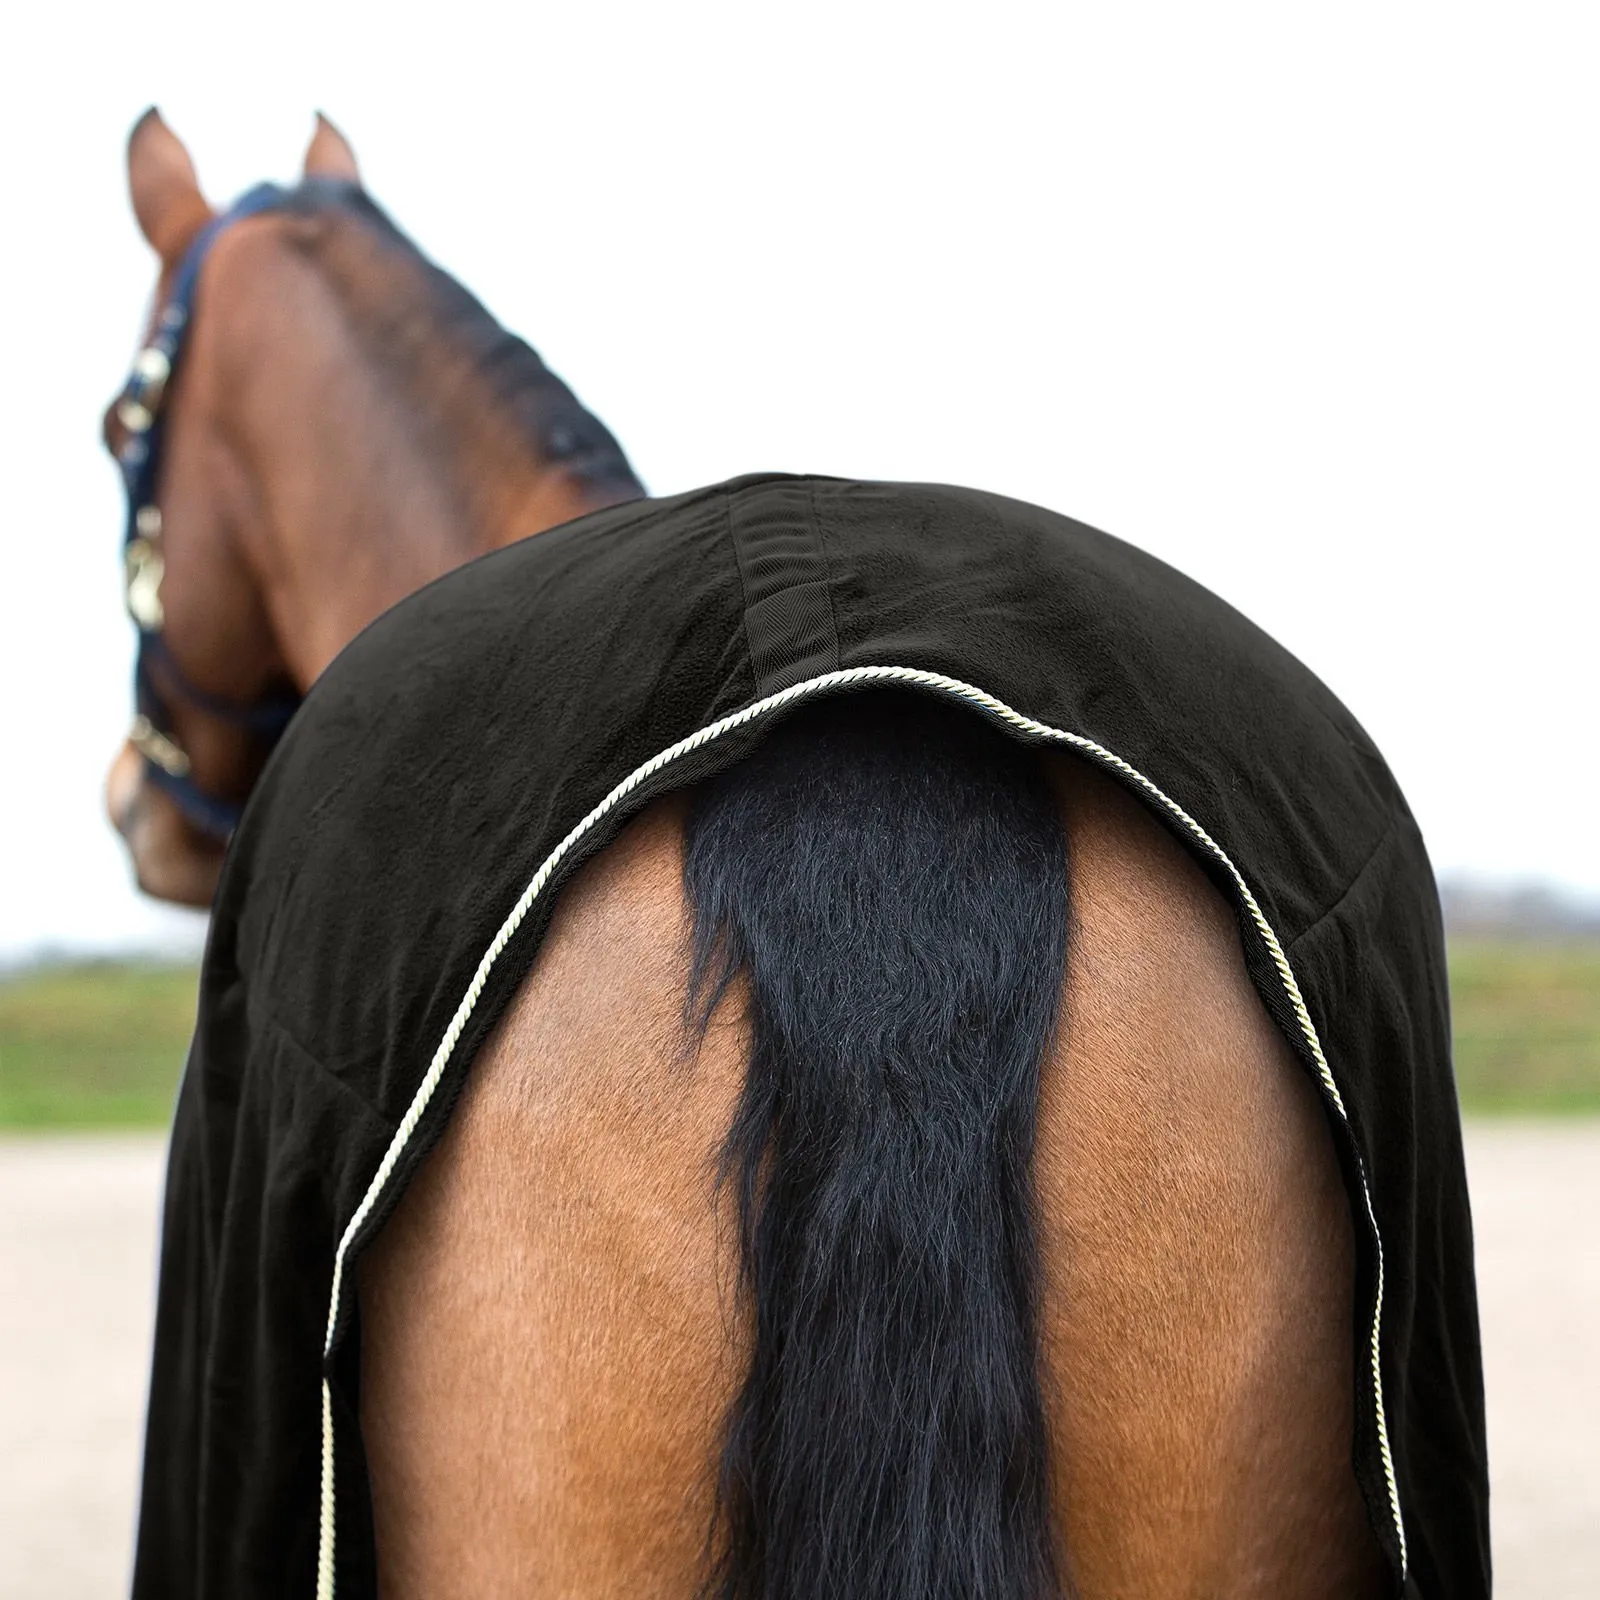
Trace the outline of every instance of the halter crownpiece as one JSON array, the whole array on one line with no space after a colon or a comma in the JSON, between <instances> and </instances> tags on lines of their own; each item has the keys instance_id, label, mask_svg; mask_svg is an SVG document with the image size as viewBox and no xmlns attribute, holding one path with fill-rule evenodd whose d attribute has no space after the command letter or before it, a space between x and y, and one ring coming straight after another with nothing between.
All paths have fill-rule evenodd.
<instances>
[{"instance_id":1,"label":"halter crownpiece","mask_svg":"<svg viewBox=\"0 0 1600 1600\"><path fill-rule=\"evenodd\" d=\"M164 404L192 322L200 272L215 240L236 221L285 205L287 192L275 185L262 183L204 226L185 254L147 345L137 354L115 411L128 437L118 456L128 503L123 545L124 587L127 609L139 632L134 671L135 717L128 738L143 759L147 776L170 795L190 822L212 836L226 840L237 824L243 807L203 790L192 777L190 759L173 734L170 714L150 672L151 659L160 657L162 678L188 705L217 720L275 743L300 703L298 694L281 694L246 703L211 694L188 682L164 640L162 514L156 498Z\"/></svg>"}]
</instances>

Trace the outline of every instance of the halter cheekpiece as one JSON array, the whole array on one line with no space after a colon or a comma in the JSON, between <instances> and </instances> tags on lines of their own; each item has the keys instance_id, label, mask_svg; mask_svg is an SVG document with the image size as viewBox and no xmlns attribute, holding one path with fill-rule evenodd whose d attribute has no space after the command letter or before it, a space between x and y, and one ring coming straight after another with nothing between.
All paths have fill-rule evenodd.
<instances>
[{"instance_id":1,"label":"halter cheekpiece","mask_svg":"<svg viewBox=\"0 0 1600 1600\"><path fill-rule=\"evenodd\" d=\"M205 791L192 777L190 758L174 735L171 715L151 672L151 662L159 658L162 678L189 706L223 723L275 743L300 703L299 694L278 694L248 702L210 694L188 681L164 640L162 515L157 499L165 402L193 318L200 271L215 240L234 222L284 205L287 192L274 184L258 185L204 227L187 250L155 322L151 339L136 357L115 412L128 436L119 457L128 502L123 553L126 604L138 631L134 673L135 717L128 737L142 757L149 778L170 795L190 822L212 836L226 840L237 824L243 807Z\"/></svg>"}]
</instances>

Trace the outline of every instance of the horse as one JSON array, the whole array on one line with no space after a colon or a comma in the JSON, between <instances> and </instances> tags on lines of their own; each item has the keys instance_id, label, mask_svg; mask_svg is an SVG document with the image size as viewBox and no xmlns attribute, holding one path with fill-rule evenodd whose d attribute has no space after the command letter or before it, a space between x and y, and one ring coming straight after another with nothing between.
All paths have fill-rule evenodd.
<instances>
[{"instance_id":1,"label":"horse","mask_svg":"<svg viewBox=\"0 0 1600 1600\"><path fill-rule=\"evenodd\" d=\"M527 345L494 324L473 298L406 244L362 194L353 151L335 126L320 115L304 159L299 205L230 226L205 257L203 303L192 327L147 325L133 392L121 392L103 414L103 439L124 470L143 478L126 537L128 598L140 630L140 715L107 774L106 805L142 889L155 898L202 908L211 903L229 832L292 708L348 640L397 600L478 554L644 492L617 443ZM127 166L134 216L160 263L153 316L172 310L174 285L197 239L217 222L184 146L153 108L132 129ZM163 346L182 336L181 374ZM148 443L160 415L159 459ZM169 378L179 404L161 406Z\"/></svg>"},{"instance_id":2,"label":"horse","mask_svg":"<svg viewBox=\"0 0 1600 1600\"><path fill-rule=\"evenodd\" d=\"M856 1598L1355 1600L1400 1592L1397 1503L1361 1484L1352 1461L1373 1427L1357 1400L1373 1315L1360 1276L1350 1148L1338 1114L1251 978L1237 901L1153 797L1088 746L1019 744L960 704L911 699L890 680L801 706L734 766L650 801L561 887L543 944L481 1049L441 1134L357 1265L359 1421L378 1589L389 1600L437 1594L817 1600ZM201 905L216 888L225 831L194 795L239 806L257 783L276 734L221 711L305 694L371 619L450 569L643 493L619 448L534 354L416 251L365 197L348 141L320 117L300 185L209 241L179 365L159 362L108 413L107 442L122 457L160 419L159 523L130 567L131 590L159 555L159 645L147 667L151 707L112 770L108 802L148 892ZM127 153L135 216L162 263L157 319L215 214L178 139L153 111L135 127ZM136 1594L174 1588L147 1492ZM325 1385L320 1593L331 1594L331 1449Z\"/></svg>"}]
</instances>

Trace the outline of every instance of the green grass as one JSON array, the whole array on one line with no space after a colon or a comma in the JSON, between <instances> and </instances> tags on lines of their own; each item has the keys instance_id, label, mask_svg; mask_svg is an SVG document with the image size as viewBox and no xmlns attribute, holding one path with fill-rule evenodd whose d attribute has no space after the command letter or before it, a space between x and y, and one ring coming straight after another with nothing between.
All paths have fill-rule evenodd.
<instances>
[{"instance_id":1,"label":"green grass","mask_svg":"<svg viewBox=\"0 0 1600 1600\"><path fill-rule=\"evenodd\" d=\"M1451 944L1450 958L1456 1070L1463 1106L1472 1111L1566 1112L1600 1110L1600 940L1458 939Z\"/></svg>"},{"instance_id":2,"label":"green grass","mask_svg":"<svg viewBox=\"0 0 1600 1600\"><path fill-rule=\"evenodd\" d=\"M194 1015L196 978L189 967L106 963L40 968L0 978L0 1128L160 1126L168 1121ZM1451 970L1458 1080L1464 1107L1474 1113L1600 1111L1600 940L1554 942L1502 939L1462 939L1451 945Z\"/></svg>"},{"instance_id":3,"label":"green grass","mask_svg":"<svg viewBox=\"0 0 1600 1600\"><path fill-rule=\"evenodd\" d=\"M164 1126L169 1120L195 1014L196 974L192 966L93 963L39 968L0 978L0 1127Z\"/></svg>"}]
</instances>

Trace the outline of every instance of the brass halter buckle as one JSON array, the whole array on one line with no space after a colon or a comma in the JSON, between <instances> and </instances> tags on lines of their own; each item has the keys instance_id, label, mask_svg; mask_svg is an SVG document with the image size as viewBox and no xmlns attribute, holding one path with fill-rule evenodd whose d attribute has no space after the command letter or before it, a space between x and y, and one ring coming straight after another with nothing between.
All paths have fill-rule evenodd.
<instances>
[{"instance_id":1,"label":"brass halter buckle","mask_svg":"<svg viewBox=\"0 0 1600 1600\"><path fill-rule=\"evenodd\" d=\"M148 434L154 423L172 370L172 360L168 351L156 343L141 350L135 359L126 394L118 406L117 415L122 424L134 435Z\"/></svg>"},{"instance_id":2,"label":"brass halter buckle","mask_svg":"<svg viewBox=\"0 0 1600 1600\"><path fill-rule=\"evenodd\" d=\"M164 610L160 593L164 570L164 559L160 550L161 516L159 508L152 505L141 507L136 515L136 536L127 542L124 551L124 581L127 610L142 632L158 633L164 625Z\"/></svg>"},{"instance_id":3,"label":"brass halter buckle","mask_svg":"<svg viewBox=\"0 0 1600 1600\"><path fill-rule=\"evenodd\" d=\"M190 758L174 741L155 727L142 712L134 718L128 737L131 744L144 758L173 778L185 778L190 770Z\"/></svg>"}]
</instances>

